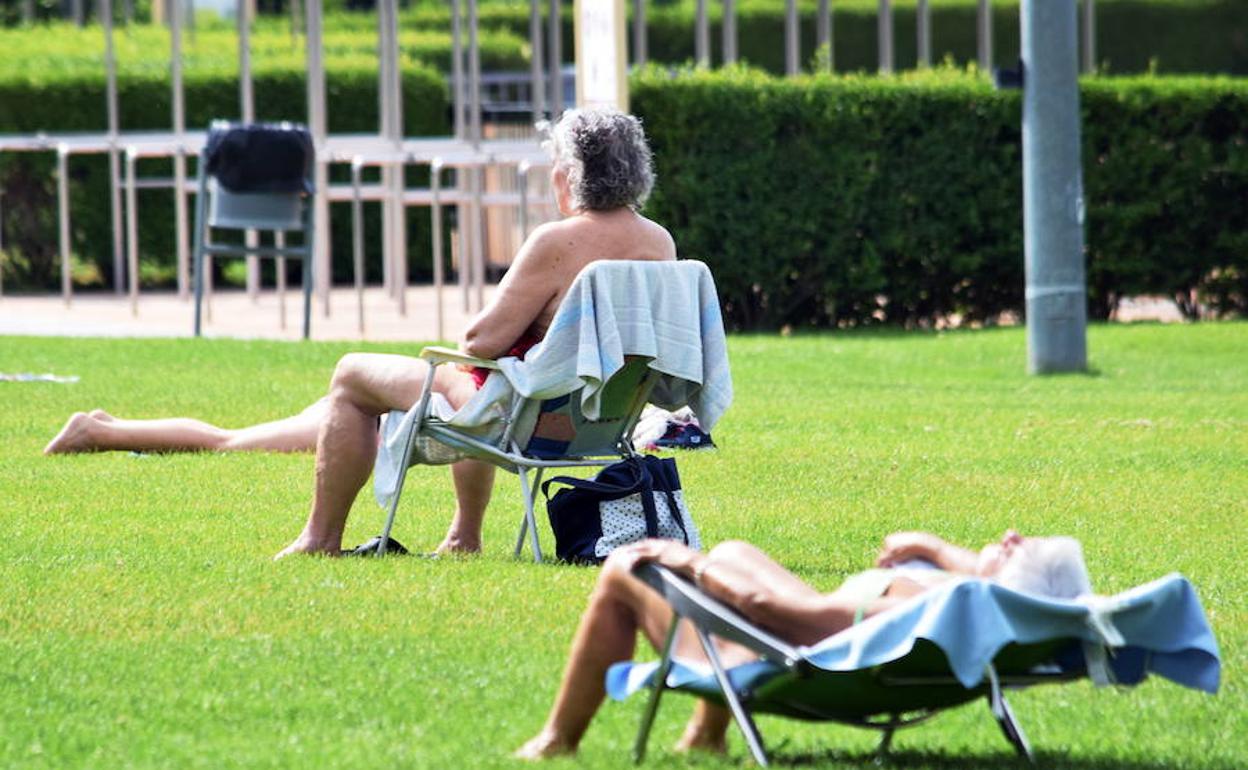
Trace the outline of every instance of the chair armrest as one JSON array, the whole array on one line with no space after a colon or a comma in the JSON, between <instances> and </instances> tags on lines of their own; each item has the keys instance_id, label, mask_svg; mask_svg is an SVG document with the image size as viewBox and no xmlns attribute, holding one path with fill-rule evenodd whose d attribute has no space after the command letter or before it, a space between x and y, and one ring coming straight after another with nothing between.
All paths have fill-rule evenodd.
<instances>
[{"instance_id":1,"label":"chair armrest","mask_svg":"<svg viewBox=\"0 0 1248 770\"><path fill-rule=\"evenodd\" d=\"M728 640L737 642L756 652L762 657L803 675L808 671L810 665L795 647L753 624L732 608L707 594L688 580L664 567L651 563L642 563L633 570L633 574L660 594L673 610L707 632Z\"/></svg>"},{"instance_id":2,"label":"chair armrest","mask_svg":"<svg viewBox=\"0 0 1248 770\"><path fill-rule=\"evenodd\" d=\"M443 363L453 363L489 369L499 369L497 361L470 356L459 351L439 346L429 346L422 349L419 357L435 365Z\"/></svg>"}]
</instances>

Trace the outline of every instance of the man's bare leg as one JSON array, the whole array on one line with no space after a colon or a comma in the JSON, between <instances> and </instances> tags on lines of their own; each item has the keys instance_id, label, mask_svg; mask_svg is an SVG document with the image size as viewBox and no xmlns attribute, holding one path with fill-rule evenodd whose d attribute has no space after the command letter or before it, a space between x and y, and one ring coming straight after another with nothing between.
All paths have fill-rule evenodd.
<instances>
[{"instance_id":1,"label":"man's bare leg","mask_svg":"<svg viewBox=\"0 0 1248 770\"><path fill-rule=\"evenodd\" d=\"M74 414L59 433L44 449L45 454L116 450L127 451L175 452L184 451L265 451L286 452L309 451L315 448L316 435L326 410L323 398L293 417L234 430L222 428L203 421L187 418L172 418L149 420L120 420L102 410Z\"/></svg>"},{"instance_id":2,"label":"man's bare leg","mask_svg":"<svg viewBox=\"0 0 1248 770\"><path fill-rule=\"evenodd\" d=\"M354 499L370 476L376 452L376 417L393 409L408 410L419 397L430 367L421 360L402 356L375 354L349 354L340 361L333 376L327 401L327 412L318 436L314 496L308 518L301 534L274 558L280 558L295 553L339 554L344 526ZM444 394L454 407L461 404L475 392L470 376L451 367L439 367L434 385L435 390Z\"/></svg>"},{"instance_id":3,"label":"man's bare leg","mask_svg":"<svg viewBox=\"0 0 1248 770\"><path fill-rule=\"evenodd\" d=\"M487 463L471 460L465 460L452 465L452 474L457 500L457 508L446 535L437 549L437 553L452 552L475 553L481 550L481 533L484 516L492 493L496 467Z\"/></svg>"}]
</instances>

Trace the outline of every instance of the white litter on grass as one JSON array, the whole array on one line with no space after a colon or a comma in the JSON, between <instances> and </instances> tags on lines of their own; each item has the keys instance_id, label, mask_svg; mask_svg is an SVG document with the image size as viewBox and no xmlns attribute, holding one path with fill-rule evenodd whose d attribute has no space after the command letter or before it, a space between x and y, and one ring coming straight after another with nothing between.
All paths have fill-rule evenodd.
<instances>
[{"instance_id":1,"label":"white litter on grass","mask_svg":"<svg viewBox=\"0 0 1248 770\"><path fill-rule=\"evenodd\" d=\"M26 373L6 373L0 372L0 382L39 382L72 383L78 382L80 378L76 375L62 376L49 373L40 374Z\"/></svg>"}]
</instances>

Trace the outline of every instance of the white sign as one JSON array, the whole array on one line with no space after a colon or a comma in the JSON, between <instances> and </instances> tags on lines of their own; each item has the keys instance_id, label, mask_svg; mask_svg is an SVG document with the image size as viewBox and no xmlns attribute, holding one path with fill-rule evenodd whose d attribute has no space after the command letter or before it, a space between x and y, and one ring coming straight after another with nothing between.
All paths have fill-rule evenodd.
<instances>
[{"instance_id":1,"label":"white sign","mask_svg":"<svg viewBox=\"0 0 1248 770\"><path fill-rule=\"evenodd\" d=\"M577 104L582 107L613 107L622 111L628 111L627 64L624 0L576 0L574 8Z\"/></svg>"}]
</instances>

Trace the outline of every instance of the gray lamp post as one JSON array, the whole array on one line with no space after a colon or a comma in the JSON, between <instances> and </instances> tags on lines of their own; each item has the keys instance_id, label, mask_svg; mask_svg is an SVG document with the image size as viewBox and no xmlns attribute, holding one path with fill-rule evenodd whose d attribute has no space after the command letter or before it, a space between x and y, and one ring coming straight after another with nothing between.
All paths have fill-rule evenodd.
<instances>
[{"instance_id":1,"label":"gray lamp post","mask_svg":"<svg viewBox=\"0 0 1248 770\"><path fill-rule=\"evenodd\" d=\"M1083 248L1084 205L1080 157L1080 120L1077 77L1078 63L1076 16L1076 0L1022 0L1021 35L1024 78L1023 129L1023 173L1028 371L1033 374L1086 370L1086 283Z\"/></svg>"}]
</instances>

